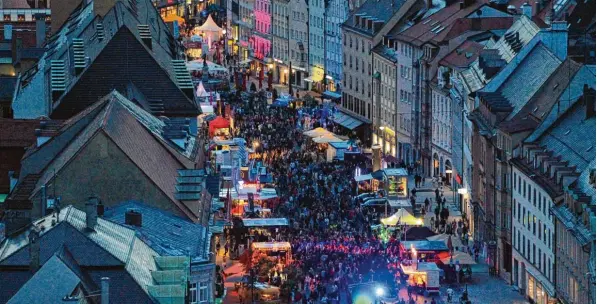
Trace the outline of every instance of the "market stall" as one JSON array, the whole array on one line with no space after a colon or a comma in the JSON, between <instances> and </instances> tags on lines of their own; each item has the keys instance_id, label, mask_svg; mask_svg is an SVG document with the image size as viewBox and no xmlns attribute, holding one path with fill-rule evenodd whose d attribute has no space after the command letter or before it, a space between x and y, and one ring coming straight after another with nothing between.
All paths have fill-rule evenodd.
<instances>
[{"instance_id":1,"label":"market stall","mask_svg":"<svg viewBox=\"0 0 597 304\"><path fill-rule=\"evenodd\" d=\"M210 47L211 49L213 43L219 40L219 39L222 34L222 28L221 28L216 24L211 15L210 14L204 24L199 27L196 28L196 32L197 31L202 34L203 38L204 41L208 43L208 47Z\"/></svg>"},{"instance_id":2,"label":"market stall","mask_svg":"<svg viewBox=\"0 0 597 304\"><path fill-rule=\"evenodd\" d=\"M415 287L416 292L420 294L439 293L440 291L440 273L441 271L434 262L418 262L414 261L409 263L401 263L401 269L404 274L408 276L407 285Z\"/></svg>"},{"instance_id":3,"label":"market stall","mask_svg":"<svg viewBox=\"0 0 597 304\"><path fill-rule=\"evenodd\" d=\"M439 241L417 240L419 241L402 241L400 244L400 252L403 259L407 259L411 260L415 258L422 261L435 261L439 260L438 255L443 252L448 252L448 248L443 242ZM416 253L416 258L413 254L413 248Z\"/></svg>"},{"instance_id":4,"label":"market stall","mask_svg":"<svg viewBox=\"0 0 597 304\"><path fill-rule=\"evenodd\" d=\"M463 245L461 240L457 237L452 237L451 235L445 234L438 234L438 235L427 237L427 240L434 241L441 241L445 243L448 248L452 248L457 251L464 251L465 249L464 245Z\"/></svg>"},{"instance_id":5,"label":"market stall","mask_svg":"<svg viewBox=\"0 0 597 304\"><path fill-rule=\"evenodd\" d=\"M395 226L399 225L410 226L419 226L423 225L422 219L418 219L411 214L403 208L401 208L395 213L389 217L381 219L381 223L387 226Z\"/></svg>"},{"instance_id":6,"label":"market stall","mask_svg":"<svg viewBox=\"0 0 597 304\"><path fill-rule=\"evenodd\" d=\"M407 171L403 168L385 168L384 171L386 178L388 182L388 197L392 198L403 197L401 198L408 197L408 186L407 178L408 180L408 175Z\"/></svg>"},{"instance_id":7,"label":"market stall","mask_svg":"<svg viewBox=\"0 0 597 304\"><path fill-rule=\"evenodd\" d=\"M229 129L230 125L229 120L223 117L219 116L217 118L209 122L209 135L210 137L217 136L228 136L229 134Z\"/></svg>"},{"instance_id":8,"label":"market stall","mask_svg":"<svg viewBox=\"0 0 597 304\"><path fill-rule=\"evenodd\" d=\"M343 141L339 142L330 142L328 145L326 153L327 159L328 162L332 162L334 159L343 160L344 160L344 153L348 148L351 145L347 142Z\"/></svg>"},{"instance_id":9,"label":"market stall","mask_svg":"<svg viewBox=\"0 0 597 304\"><path fill-rule=\"evenodd\" d=\"M253 257L258 259L264 257L276 259L278 260L278 262L284 265L288 265L292 261L291 246L289 242L253 242L252 245L253 253Z\"/></svg>"}]
</instances>

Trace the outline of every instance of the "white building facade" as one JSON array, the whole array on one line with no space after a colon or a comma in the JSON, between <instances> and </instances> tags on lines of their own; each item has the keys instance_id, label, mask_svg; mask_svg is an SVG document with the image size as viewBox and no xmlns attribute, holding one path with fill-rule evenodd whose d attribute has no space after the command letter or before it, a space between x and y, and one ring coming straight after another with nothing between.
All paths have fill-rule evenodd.
<instances>
[{"instance_id":1,"label":"white building facade","mask_svg":"<svg viewBox=\"0 0 597 304\"><path fill-rule=\"evenodd\" d=\"M342 35L340 25L345 22L349 12L349 6L348 1L340 0L329 0L329 2L325 17L326 21L325 34L326 54L325 58L327 74L332 78L331 83L334 85L327 88L331 90L337 91L339 85L342 81L342 69L343 65L342 48Z\"/></svg>"},{"instance_id":2,"label":"white building facade","mask_svg":"<svg viewBox=\"0 0 597 304\"><path fill-rule=\"evenodd\" d=\"M553 303L555 299L549 297L548 294L555 294L554 279L554 225L550 209L554 206L552 197L539 185L521 169L513 165L512 172L513 195L512 207L513 267L513 283L529 298L534 299L534 303L543 304Z\"/></svg>"},{"instance_id":3,"label":"white building facade","mask_svg":"<svg viewBox=\"0 0 597 304\"><path fill-rule=\"evenodd\" d=\"M442 176L446 177L447 182L451 184L452 172L452 128L453 124L452 117L452 102L449 90L445 87L446 82L443 78L442 72L448 72L441 67L438 70L438 84L432 86L432 141L433 169L433 176Z\"/></svg>"}]
</instances>

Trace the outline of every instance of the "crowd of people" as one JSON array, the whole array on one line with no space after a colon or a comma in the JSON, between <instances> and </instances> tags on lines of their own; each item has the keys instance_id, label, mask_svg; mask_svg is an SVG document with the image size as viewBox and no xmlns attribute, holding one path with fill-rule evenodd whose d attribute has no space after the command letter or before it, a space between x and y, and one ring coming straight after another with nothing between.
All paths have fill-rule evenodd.
<instances>
[{"instance_id":1,"label":"crowd of people","mask_svg":"<svg viewBox=\"0 0 597 304\"><path fill-rule=\"evenodd\" d=\"M268 165L278 191L279 203L274 210L275 216L289 218L290 228L284 236L292 245L293 263L290 267L297 269L300 277L289 296L293 303L341 303L343 296L345 301L351 302L349 285L376 281L387 287L388 292L395 292L401 277L398 265L400 261L399 248L399 236L393 235L385 239L380 238L370 227L377 223L375 211L360 207L358 201L353 199L358 186L352 177L357 165L338 161L326 162L322 150L304 136L302 126L334 128L325 118L327 114L318 106L302 108L300 113L294 109L270 107L260 97L251 97L247 100L238 99L233 103L235 116L235 128L232 132L233 137L242 137L259 152L263 162Z\"/></svg>"}]
</instances>

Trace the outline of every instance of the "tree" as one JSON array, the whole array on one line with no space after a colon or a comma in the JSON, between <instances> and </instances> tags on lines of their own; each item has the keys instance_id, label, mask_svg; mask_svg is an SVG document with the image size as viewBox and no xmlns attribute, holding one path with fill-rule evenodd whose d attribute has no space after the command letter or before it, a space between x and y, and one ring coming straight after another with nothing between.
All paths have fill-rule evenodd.
<instances>
[{"instance_id":1,"label":"tree","mask_svg":"<svg viewBox=\"0 0 597 304\"><path fill-rule=\"evenodd\" d=\"M257 90L255 83L251 83L250 87L250 91L254 92L258 91Z\"/></svg>"},{"instance_id":2,"label":"tree","mask_svg":"<svg viewBox=\"0 0 597 304\"><path fill-rule=\"evenodd\" d=\"M278 97L278 93L276 89L273 89L272 94L272 100L275 101Z\"/></svg>"}]
</instances>

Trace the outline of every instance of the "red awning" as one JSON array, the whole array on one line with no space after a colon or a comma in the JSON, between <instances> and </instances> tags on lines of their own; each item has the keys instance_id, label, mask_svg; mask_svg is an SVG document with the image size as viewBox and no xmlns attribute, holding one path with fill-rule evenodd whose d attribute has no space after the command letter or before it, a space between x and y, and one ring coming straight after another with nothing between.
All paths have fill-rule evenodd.
<instances>
[{"instance_id":1,"label":"red awning","mask_svg":"<svg viewBox=\"0 0 597 304\"><path fill-rule=\"evenodd\" d=\"M230 123L229 120L224 118L220 116L209 122L209 129L210 137L214 133L216 129L228 128L230 127Z\"/></svg>"},{"instance_id":2,"label":"red awning","mask_svg":"<svg viewBox=\"0 0 597 304\"><path fill-rule=\"evenodd\" d=\"M462 185L462 179L460 175L456 174L455 175L455 179L458 184Z\"/></svg>"}]
</instances>

